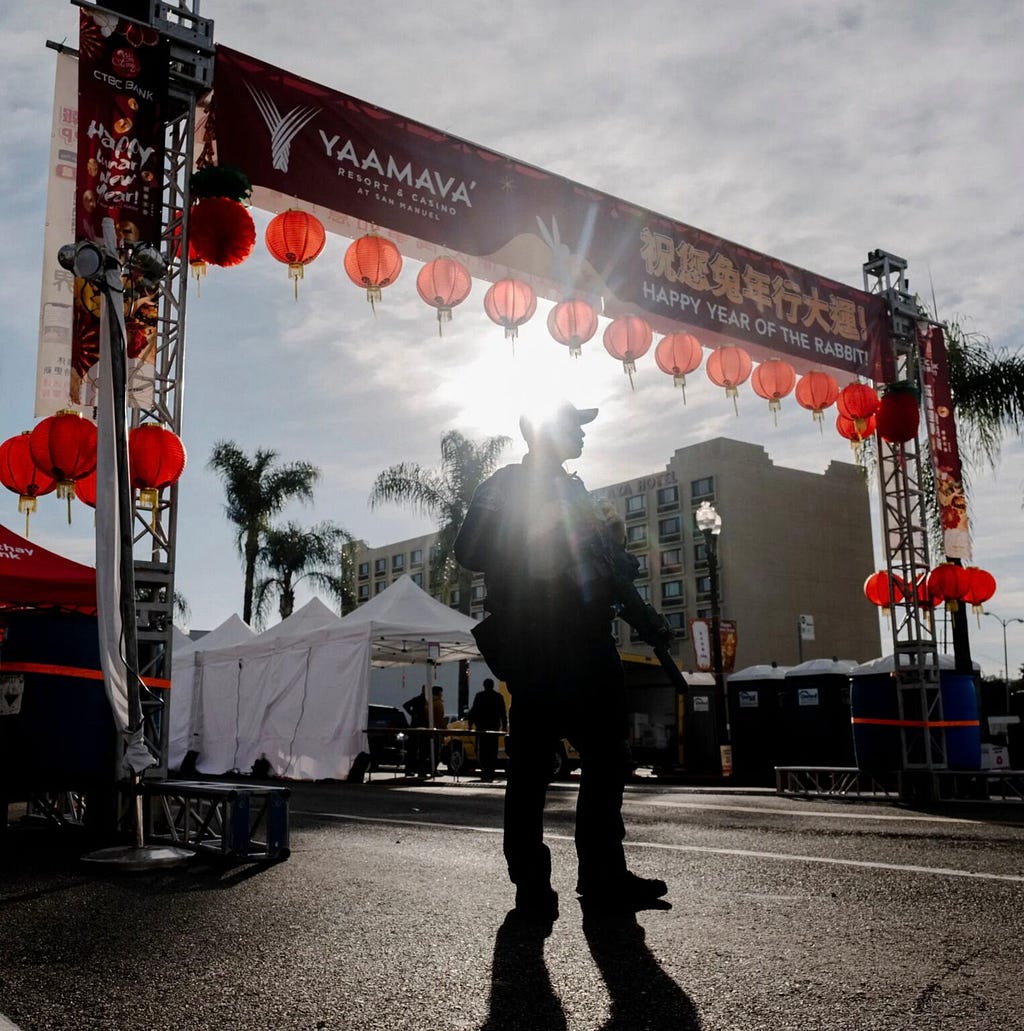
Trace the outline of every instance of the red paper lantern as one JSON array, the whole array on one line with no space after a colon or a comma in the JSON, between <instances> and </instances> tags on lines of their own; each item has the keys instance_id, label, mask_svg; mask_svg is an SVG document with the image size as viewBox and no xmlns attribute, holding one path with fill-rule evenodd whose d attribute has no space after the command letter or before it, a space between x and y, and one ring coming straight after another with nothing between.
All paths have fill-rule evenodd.
<instances>
[{"instance_id":1,"label":"red paper lantern","mask_svg":"<svg viewBox=\"0 0 1024 1031\"><path fill-rule=\"evenodd\" d=\"M145 423L131 430L128 439L129 465L132 487L139 489L139 507L156 510L158 503L160 490L173 484L179 479L186 465L186 454L184 446L179 437L170 430L157 423Z\"/></svg>"},{"instance_id":2,"label":"red paper lantern","mask_svg":"<svg viewBox=\"0 0 1024 1031\"><path fill-rule=\"evenodd\" d=\"M872 415L866 420L859 420L864 432L859 429L855 421L839 413L836 418L836 430L840 435L849 440L853 449L858 450L863 442L874 434L876 426L876 418Z\"/></svg>"},{"instance_id":3,"label":"red paper lantern","mask_svg":"<svg viewBox=\"0 0 1024 1031\"><path fill-rule=\"evenodd\" d=\"M189 222L189 237L190 265L197 279L203 273L197 270L197 265L204 263L225 267L230 267L240 264L251 254L255 244L256 232L252 218L243 203L224 197L206 197L191 207Z\"/></svg>"},{"instance_id":4,"label":"red paper lantern","mask_svg":"<svg viewBox=\"0 0 1024 1031\"><path fill-rule=\"evenodd\" d=\"M968 588L962 599L966 603L971 605L974 612L980 616L984 603L991 599L996 591L997 584L993 575L980 567L964 567L968 578Z\"/></svg>"},{"instance_id":5,"label":"red paper lantern","mask_svg":"<svg viewBox=\"0 0 1024 1031\"><path fill-rule=\"evenodd\" d=\"M701 344L695 336L683 333L674 333L665 335L655 348L655 361L660 370L673 377L674 384L682 390L683 400L685 405L685 375L695 370L700 365L703 355Z\"/></svg>"},{"instance_id":6,"label":"red paper lantern","mask_svg":"<svg viewBox=\"0 0 1024 1031\"><path fill-rule=\"evenodd\" d=\"M347 249L344 258L344 267L350 279L358 286L365 287L368 301L375 313L374 303L381 300L381 292L383 288L393 283L401 272L403 261L400 251L394 243L371 232L355 240Z\"/></svg>"},{"instance_id":7,"label":"red paper lantern","mask_svg":"<svg viewBox=\"0 0 1024 1031\"><path fill-rule=\"evenodd\" d=\"M36 465L31 456L29 441L30 432L26 431L3 442L0 446L0 482L6 488L19 495L18 511L26 517L25 535L28 536L30 515L37 510L37 497L54 491L57 485L56 480L42 472Z\"/></svg>"},{"instance_id":8,"label":"red paper lantern","mask_svg":"<svg viewBox=\"0 0 1024 1031\"><path fill-rule=\"evenodd\" d=\"M928 575L927 585L929 593L938 601L945 601L948 610L953 612L957 609L959 601L963 600L970 589L971 581L966 569L954 563L942 563L934 568Z\"/></svg>"},{"instance_id":9,"label":"red paper lantern","mask_svg":"<svg viewBox=\"0 0 1024 1031\"><path fill-rule=\"evenodd\" d=\"M424 302L437 309L438 331L441 336L443 323L451 320L453 308L464 301L471 291L472 281L469 271L463 264L449 257L442 256L425 264L419 272L416 282L417 291Z\"/></svg>"},{"instance_id":10,"label":"red paper lantern","mask_svg":"<svg viewBox=\"0 0 1024 1031\"><path fill-rule=\"evenodd\" d=\"M290 209L276 215L269 223L265 235L265 242L269 252L277 260L288 265L288 275L294 282L294 290L296 301L298 294L298 282L304 275L304 267L313 261L322 253L326 240L326 233L322 222L312 214L304 211Z\"/></svg>"},{"instance_id":11,"label":"red paper lantern","mask_svg":"<svg viewBox=\"0 0 1024 1031\"><path fill-rule=\"evenodd\" d=\"M837 409L841 415L853 421L859 433L863 439L870 435L866 430L867 421L873 417L878 410L880 401L878 394L871 386L856 382L848 385L841 390L836 401Z\"/></svg>"},{"instance_id":12,"label":"red paper lantern","mask_svg":"<svg viewBox=\"0 0 1024 1031\"><path fill-rule=\"evenodd\" d=\"M94 470L96 466L97 428L77 411L63 410L43 420L31 431L29 439L30 452L34 462L43 473L57 481L57 497L68 500L68 523L71 519L71 501L75 494L74 483Z\"/></svg>"},{"instance_id":13,"label":"red paper lantern","mask_svg":"<svg viewBox=\"0 0 1024 1031\"><path fill-rule=\"evenodd\" d=\"M911 383L899 382L887 386L879 404L877 415L877 431L885 440L895 443L904 443L917 437L919 423L919 398L917 390Z\"/></svg>"},{"instance_id":14,"label":"red paper lantern","mask_svg":"<svg viewBox=\"0 0 1024 1031\"><path fill-rule=\"evenodd\" d=\"M484 310L493 322L504 327L506 339L515 340L518 334L518 328L532 317L536 309L536 296L534 290L526 283L513 279L506 279L493 283L484 296Z\"/></svg>"},{"instance_id":15,"label":"red paper lantern","mask_svg":"<svg viewBox=\"0 0 1024 1031\"><path fill-rule=\"evenodd\" d=\"M903 601L906 596L907 585L903 579L895 575L891 576L887 571L879 571L868 577L864 583L863 590L866 598L873 604L882 609L883 613L887 615L892 605Z\"/></svg>"},{"instance_id":16,"label":"red paper lantern","mask_svg":"<svg viewBox=\"0 0 1024 1031\"><path fill-rule=\"evenodd\" d=\"M795 396L798 404L812 412L812 417L819 425L823 423L823 411L837 401L840 390L835 379L829 374L816 370L812 370L801 377L795 388Z\"/></svg>"},{"instance_id":17,"label":"red paper lantern","mask_svg":"<svg viewBox=\"0 0 1024 1031\"><path fill-rule=\"evenodd\" d=\"M606 328L603 335L603 341L606 351L614 358L622 362L624 372L629 376L631 388L635 389L633 383L633 376L636 360L648 352L653 340L653 331L648 322L639 316L627 315L614 319Z\"/></svg>"},{"instance_id":18,"label":"red paper lantern","mask_svg":"<svg viewBox=\"0 0 1024 1031\"><path fill-rule=\"evenodd\" d=\"M598 318L593 308L586 300L576 298L562 301L554 306L549 313L547 320L548 329L551 335L559 344L568 347L570 356L577 357L581 354L581 346L594 336L598 327Z\"/></svg>"},{"instance_id":19,"label":"red paper lantern","mask_svg":"<svg viewBox=\"0 0 1024 1031\"><path fill-rule=\"evenodd\" d=\"M795 385L796 375L794 368L787 362L781 359L773 358L763 362L753 371L751 382L755 393L769 402L769 409L777 423L777 414L781 407L781 399L791 393Z\"/></svg>"},{"instance_id":20,"label":"red paper lantern","mask_svg":"<svg viewBox=\"0 0 1024 1031\"><path fill-rule=\"evenodd\" d=\"M738 387L750 377L752 369L752 362L749 356L742 348L732 345L725 345L712 352L705 364L705 370L709 379L718 386L725 388L726 396L734 399L734 408L738 416Z\"/></svg>"},{"instance_id":21,"label":"red paper lantern","mask_svg":"<svg viewBox=\"0 0 1024 1031\"><path fill-rule=\"evenodd\" d=\"M82 502L95 510L96 504L97 482L96 470L75 482L75 489L76 497Z\"/></svg>"}]
</instances>

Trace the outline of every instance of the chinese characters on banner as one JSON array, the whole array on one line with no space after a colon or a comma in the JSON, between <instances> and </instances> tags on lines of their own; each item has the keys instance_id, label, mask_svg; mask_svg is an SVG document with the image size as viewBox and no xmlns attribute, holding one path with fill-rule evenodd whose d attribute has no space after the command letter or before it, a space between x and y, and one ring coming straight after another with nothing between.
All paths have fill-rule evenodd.
<instances>
[{"instance_id":1,"label":"chinese characters on banner","mask_svg":"<svg viewBox=\"0 0 1024 1031\"><path fill-rule=\"evenodd\" d=\"M113 219L119 246L142 242L156 244L160 241L168 49L158 32L107 13L80 11L77 167L73 240L101 240L103 218ZM145 404L152 393L152 369L155 357L158 297L139 291L137 278L125 273L126 348L130 360L128 397ZM69 386L70 400L83 406L95 403L95 366L99 356L99 290L93 283L75 280Z\"/></svg>"},{"instance_id":2,"label":"chinese characters on banner","mask_svg":"<svg viewBox=\"0 0 1024 1031\"><path fill-rule=\"evenodd\" d=\"M713 672L713 660L711 642L711 620L702 618L690 618L689 623L691 640L694 650L696 669L703 672ZM719 620L719 634L721 645L723 673L728 674L734 671L737 642L737 626L735 620Z\"/></svg>"},{"instance_id":3,"label":"chinese characters on banner","mask_svg":"<svg viewBox=\"0 0 1024 1031\"><path fill-rule=\"evenodd\" d=\"M777 353L787 356L800 370L823 365L853 375L874 376L889 335L881 298L819 276L358 100L218 45L214 97L215 133L207 123L207 145L215 139L218 163L244 168L254 186L254 204L275 212L300 203L340 235L354 236L383 227L406 255L426 261L450 247L476 276L493 281L514 272L544 297L557 300L575 294L588 298L603 315L641 314L660 332L696 327L707 347L740 341L757 361Z\"/></svg>"},{"instance_id":4,"label":"chinese characters on banner","mask_svg":"<svg viewBox=\"0 0 1024 1031\"><path fill-rule=\"evenodd\" d=\"M921 356L924 384L930 402L923 405L933 462L937 500L939 508L946 557L970 562L971 550L966 500L962 480L962 474L948 373L948 363L943 328L922 323L918 327L918 340Z\"/></svg>"}]
</instances>

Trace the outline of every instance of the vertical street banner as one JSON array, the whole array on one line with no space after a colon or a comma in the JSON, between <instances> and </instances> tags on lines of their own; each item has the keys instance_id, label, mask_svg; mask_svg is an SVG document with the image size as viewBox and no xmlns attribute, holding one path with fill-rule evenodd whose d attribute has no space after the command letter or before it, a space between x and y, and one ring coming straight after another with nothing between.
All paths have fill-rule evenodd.
<instances>
[{"instance_id":1,"label":"vertical street banner","mask_svg":"<svg viewBox=\"0 0 1024 1031\"><path fill-rule=\"evenodd\" d=\"M425 261L444 252L456 253L475 276L492 282L514 274L528 282L540 296L555 300L581 295L606 317L640 313L660 332L697 331L703 344L741 343L755 360L785 355L800 371L825 365L847 376L874 376L889 335L882 299L815 274L333 90L230 49L217 46L212 118L207 120L205 144L215 143L218 164L239 167L254 185L253 204L274 212L298 205L318 216L330 231L354 237L376 228L384 229L406 256Z\"/></svg>"},{"instance_id":2,"label":"vertical street banner","mask_svg":"<svg viewBox=\"0 0 1024 1031\"><path fill-rule=\"evenodd\" d=\"M157 31L108 12L80 11L78 86L78 137L73 241L102 241L102 221L109 216L114 222L119 248L136 243L158 243L161 236L168 46ZM96 364L99 354L99 287L84 280L75 280L69 384L70 401L82 405L96 404ZM136 279L126 273L124 299L128 357L134 361L129 371L129 395L145 395L155 357L158 297L138 291Z\"/></svg>"},{"instance_id":3,"label":"vertical street banner","mask_svg":"<svg viewBox=\"0 0 1024 1031\"><path fill-rule=\"evenodd\" d=\"M74 277L57 262L58 249L73 240L78 130L77 80L78 64L74 56L61 52L57 56L50 151L47 172L47 196L34 414L36 418L44 418L67 406L70 398L70 374L74 289Z\"/></svg>"},{"instance_id":4,"label":"vertical street banner","mask_svg":"<svg viewBox=\"0 0 1024 1031\"><path fill-rule=\"evenodd\" d=\"M704 672L714 672L711 636L711 620L702 618L689 618L689 624L691 640L693 646L696 670ZM720 619L719 624L719 635L721 646L722 670L725 675L734 672L737 643L737 626L735 621Z\"/></svg>"},{"instance_id":5,"label":"vertical street banner","mask_svg":"<svg viewBox=\"0 0 1024 1031\"><path fill-rule=\"evenodd\" d=\"M964 490L951 391L949 382L948 359L943 328L919 322L918 335L924 387L930 401L923 406L933 466L936 493L946 557L968 562L972 559L966 496Z\"/></svg>"}]
</instances>

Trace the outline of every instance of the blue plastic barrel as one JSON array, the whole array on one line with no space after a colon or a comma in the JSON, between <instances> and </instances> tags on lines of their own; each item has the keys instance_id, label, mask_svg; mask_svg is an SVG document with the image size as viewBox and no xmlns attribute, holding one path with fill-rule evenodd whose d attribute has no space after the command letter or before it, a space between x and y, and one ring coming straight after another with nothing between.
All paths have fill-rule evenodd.
<instances>
[{"instance_id":1,"label":"blue plastic barrel","mask_svg":"<svg viewBox=\"0 0 1024 1031\"><path fill-rule=\"evenodd\" d=\"M888 773L902 769L903 761L900 727L896 725L899 718L897 683L891 673L878 672L851 676L851 713L855 759L858 769L871 773Z\"/></svg>"},{"instance_id":2,"label":"blue plastic barrel","mask_svg":"<svg viewBox=\"0 0 1024 1031\"><path fill-rule=\"evenodd\" d=\"M940 687L944 722L948 724L963 723L963 726L946 726L945 731L947 764L950 769L973 770L981 769L981 737L977 695L973 675L959 674L944 670L940 674Z\"/></svg>"}]
</instances>

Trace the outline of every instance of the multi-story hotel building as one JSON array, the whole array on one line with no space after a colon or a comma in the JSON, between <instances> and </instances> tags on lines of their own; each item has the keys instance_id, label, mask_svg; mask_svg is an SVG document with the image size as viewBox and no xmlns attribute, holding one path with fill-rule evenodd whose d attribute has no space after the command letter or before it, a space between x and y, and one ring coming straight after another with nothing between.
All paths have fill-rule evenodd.
<instances>
[{"instance_id":1,"label":"multi-story hotel building","mask_svg":"<svg viewBox=\"0 0 1024 1031\"><path fill-rule=\"evenodd\" d=\"M673 648L683 668L694 666L689 619L710 617L711 589L706 543L693 518L700 503L711 502L723 520L717 548L721 618L737 624L736 670L762 663L795 664L802 659L825 657L866 660L879 656L881 644L877 612L863 597L862 584L873 569L870 504L864 472L854 464L833 461L822 475L774 465L763 448L719 437L677 450L663 470L593 490L594 496L611 500L625 521L628 546L640 561L639 592L668 619L676 636ZM361 548L356 559L356 594L360 604L406 573L435 597L442 597L430 580L430 559L435 533L375 548ZM615 628L622 651L645 652L628 625L618 620ZM470 614L483 618L486 597L482 577L476 577L472 590ZM800 616L812 617L814 640L801 639ZM458 607L457 591L441 600Z\"/></svg>"}]
</instances>

